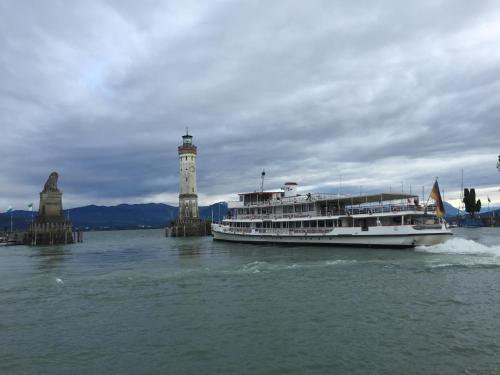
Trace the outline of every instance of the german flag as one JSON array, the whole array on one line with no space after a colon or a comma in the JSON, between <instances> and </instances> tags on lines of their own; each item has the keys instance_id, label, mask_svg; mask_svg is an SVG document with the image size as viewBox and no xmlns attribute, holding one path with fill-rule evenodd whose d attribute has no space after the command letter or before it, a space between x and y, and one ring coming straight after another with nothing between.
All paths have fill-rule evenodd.
<instances>
[{"instance_id":1,"label":"german flag","mask_svg":"<svg viewBox=\"0 0 500 375\"><path fill-rule=\"evenodd\" d=\"M436 207L436 216L439 217L443 217L445 213L445 211L440 192L437 180L436 180L431 192L430 197L435 201Z\"/></svg>"}]
</instances>

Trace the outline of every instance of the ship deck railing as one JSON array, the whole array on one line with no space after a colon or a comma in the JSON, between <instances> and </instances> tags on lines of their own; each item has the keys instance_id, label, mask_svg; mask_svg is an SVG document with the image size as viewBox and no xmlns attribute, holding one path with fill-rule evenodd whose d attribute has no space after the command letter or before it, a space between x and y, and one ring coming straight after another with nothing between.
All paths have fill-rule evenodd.
<instances>
[{"instance_id":1,"label":"ship deck railing","mask_svg":"<svg viewBox=\"0 0 500 375\"><path fill-rule=\"evenodd\" d=\"M385 213L410 212L434 212L436 207L433 205L424 206L407 204L395 204L391 205L376 206L362 207L354 207L346 208L347 215L358 215L362 214L364 215L368 214Z\"/></svg>"},{"instance_id":2,"label":"ship deck railing","mask_svg":"<svg viewBox=\"0 0 500 375\"><path fill-rule=\"evenodd\" d=\"M382 205L362 207L349 207L342 210L328 210L300 212L277 214L239 214L232 218L238 220L262 220L289 219L319 217L326 218L340 216L365 215L382 214L393 213L391 214L404 213L426 213L433 214L436 208L435 205L422 206L418 205L402 204L393 204L389 205Z\"/></svg>"},{"instance_id":3,"label":"ship deck railing","mask_svg":"<svg viewBox=\"0 0 500 375\"><path fill-rule=\"evenodd\" d=\"M225 233L246 234L258 234L279 235L283 235L300 234L304 235L309 234L325 234L330 232L334 229L330 227L322 228L250 228L226 227L224 230Z\"/></svg>"}]
</instances>

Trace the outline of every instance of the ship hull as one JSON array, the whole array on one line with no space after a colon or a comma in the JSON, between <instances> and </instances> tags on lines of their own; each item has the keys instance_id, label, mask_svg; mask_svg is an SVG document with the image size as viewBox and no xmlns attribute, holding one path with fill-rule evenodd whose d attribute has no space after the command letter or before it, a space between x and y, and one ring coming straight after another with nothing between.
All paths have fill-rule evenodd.
<instances>
[{"instance_id":1,"label":"ship hull","mask_svg":"<svg viewBox=\"0 0 500 375\"><path fill-rule=\"evenodd\" d=\"M212 233L215 240L251 243L265 243L315 245L374 247L409 248L417 246L430 246L442 243L449 239L452 234L450 231L439 231L415 233L381 234L335 234L331 233L323 234L283 234L261 233L234 233L212 228Z\"/></svg>"}]
</instances>

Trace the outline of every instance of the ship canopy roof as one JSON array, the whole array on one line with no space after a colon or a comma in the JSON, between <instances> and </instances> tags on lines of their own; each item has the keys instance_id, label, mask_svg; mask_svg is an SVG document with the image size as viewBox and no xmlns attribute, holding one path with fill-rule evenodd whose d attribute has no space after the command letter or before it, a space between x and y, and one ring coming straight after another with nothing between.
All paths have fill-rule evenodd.
<instances>
[{"instance_id":1,"label":"ship canopy roof","mask_svg":"<svg viewBox=\"0 0 500 375\"><path fill-rule=\"evenodd\" d=\"M262 195L264 196L284 192L281 190L274 190L272 191L259 191L249 192L237 193L237 195Z\"/></svg>"},{"instance_id":2,"label":"ship canopy roof","mask_svg":"<svg viewBox=\"0 0 500 375\"><path fill-rule=\"evenodd\" d=\"M287 197L282 195L282 190L274 190L272 191L259 191L239 193L237 194L241 197L246 197L253 201L254 199L258 200L262 199L267 200L273 200L273 194L277 202L284 204L305 203L309 201L321 202L322 201L335 201L343 205L357 205L371 203L377 203L387 201L413 199L418 198L418 195L401 192L385 192L373 194L357 195L342 195L327 193L303 193ZM275 194L281 194L278 198Z\"/></svg>"}]
</instances>

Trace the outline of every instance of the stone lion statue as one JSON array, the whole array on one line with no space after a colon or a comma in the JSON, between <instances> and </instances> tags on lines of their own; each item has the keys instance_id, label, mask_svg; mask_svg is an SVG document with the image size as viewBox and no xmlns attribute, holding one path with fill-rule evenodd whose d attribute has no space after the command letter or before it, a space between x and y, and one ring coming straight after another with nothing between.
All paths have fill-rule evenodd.
<instances>
[{"instance_id":1,"label":"stone lion statue","mask_svg":"<svg viewBox=\"0 0 500 375\"><path fill-rule=\"evenodd\" d=\"M58 173L56 172L52 172L49 176L44 186L44 192L59 192L57 185L58 177Z\"/></svg>"}]
</instances>

